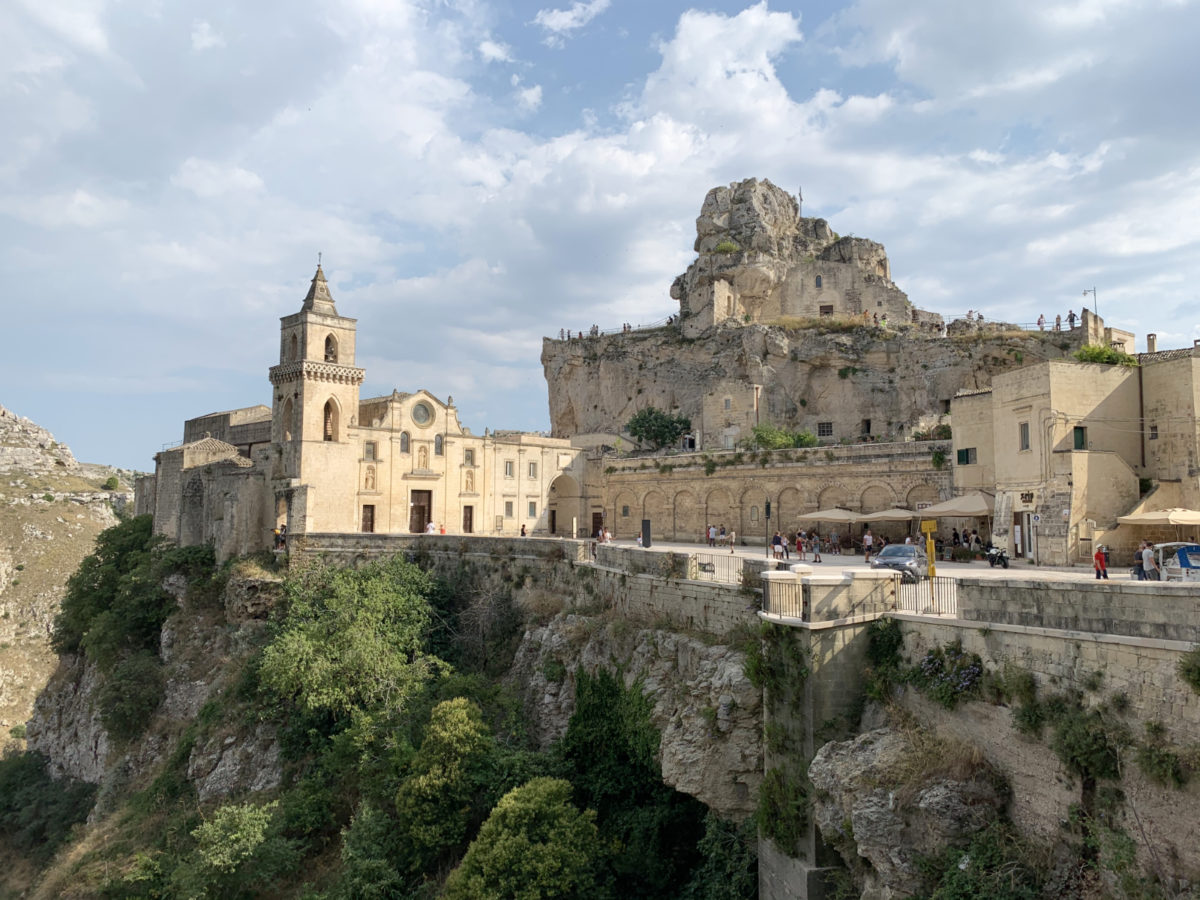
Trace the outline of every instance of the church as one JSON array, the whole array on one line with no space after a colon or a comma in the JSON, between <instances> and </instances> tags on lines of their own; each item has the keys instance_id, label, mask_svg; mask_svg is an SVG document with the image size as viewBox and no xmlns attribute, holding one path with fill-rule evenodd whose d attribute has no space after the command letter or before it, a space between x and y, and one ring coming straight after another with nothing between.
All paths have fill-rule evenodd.
<instances>
[{"instance_id":1,"label":"church","mask_svg":"<svg viewBox=\"0 0 1200 900\"><path fill-rule=\"evenodd\" d=\"M360 398L365 371L355 365L356 319L340 316L320 265L299 311L281 318L279 362L270 367L271 404L209 414L186 421L182 443L155 455L155 474L138 482L138 511L154 514L155 531L184 546L212 542L220 559L271 547L277 528L292 534L364 532L513 535L577 534L585 519L580 487L585 459L569 440L525 432L497 431L476 435L462 425L451 397L444 402L423 390Z\"/></svg>"}]
</instances>

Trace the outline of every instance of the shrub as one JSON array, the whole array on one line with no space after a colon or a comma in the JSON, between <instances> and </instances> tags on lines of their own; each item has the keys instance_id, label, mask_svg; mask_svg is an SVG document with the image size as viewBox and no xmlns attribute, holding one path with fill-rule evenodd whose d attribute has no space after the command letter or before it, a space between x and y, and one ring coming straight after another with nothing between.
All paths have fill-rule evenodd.
<instances>
[{"instance_id":1,"label":"shrub","mask_svg":"<svg viewBox=\"0 0 1200 900\"><path fill-rule=\"evenodd\" d=\"M96 790L95 786L71 779L53 780L48 773L45 755L34 752L4 755L0 760L0 832L12 848L38 865L45 864L68 838L72 826L85 820L91 809Z\"/></svg>"},{"instance_id":2,"label":"shrub","mask_svg":"<svg viewBox=\"0 0 1200 900\"><path fill-rule=\"evenodd\" d=\"M922 662L909 673L913 684L929 697L948 709L953 708L963 696L978 696L983 669L982 662L978 654L967 654L957 642L929 650Z\"/></svg>"},{"instance_id":3,"label":"shrub","mask_svg":"<svg viewBox=\"0 0 1200 900\"><path fill-rule=\"evenodd\" d=\"M106 479L101 488L106 491L115 491L119 489L119 479L114 475Z\"/></svg>"},{"instance_id":4,"label":"shrub","mask_svg":"<svg viewBox=\"0 0 1200 900\"><path fill-rule=\"evenodd\" d=\"M1139 365L1137 358L1116 348L1090 344L1085 345L1075 352L1074 358L1080 362L1135 367Z\"/></svg>"},{"instance_id":5,"label":"shrub","mask_svg":"<svg viewBox=\"0 0 1200 900\"><path fill-rule=\"evenodd\" d=\"M673 415L649 405L637 412L625 426L631 436L650 445L655 450L675 443L692 428L690 419L681 415Z\"/></svg>"},{"instance_id":6,"label":"shrub","mask_svg":"<svg viewBox=\"0 0 1200 900\"><path fill-rule=\"evenodd\" d=\"M104 681L98 693L98 702L101 720L109 734L118 742L127 742L141 735L161 702L164 694L164 678L160 661L151 651L141 651L119 662Z\"/></svg>"},{"instance_id":7,"label":"shrub","mask_svg":"<svg viewBox=\"0 0 1200 900\"><path fill-rule=\"evenodd\" d=\"M721 253L731 253L740 252L741 248L736 242L727 239L718 243L714 249L714 252Z\"/></svg>"},{"instance_id":8,"label":"shrub","mask_svg":"<svg viewBox=\"0 0 1200 900\"><path fill-rule=\"evenodd\" d=\"M791 856L795 855L796 847L808 824L808 801L807 792L801 782L788 776L784 771L778 768L772 768L767 771L760 786L759 802L755 815L755 820L760 832L770 838L779 849Z\"/></svg>"},{"instance_id":9,"label":"shrub","mask_svg":"<svg viewBox=\"0 0 1200 900\"><path fill-rule=\"evenodd\" d=\"M966 849L948 848L939 856L921 860L918 867L931 889L926 895L932 900L1036 900L1041 894L1041 875L1031 864L1032 848L1024 844L1006 824L997 823L976 834Z\"/></svg>"},{"instance_id":10,"label":"shrub","mask_svg":"<svg viewBox=\"0 0 1200 900\"><path fill-rule=\"evenodd\" d=\"M595 814L591 809L581 812L570 803L571 785L562 779L537 778L505 795L493 810L458 868L450 874L443 896L448 900L474 900L491 897L569 898L591 896L596 892L595 868L600 853Z\"/></svg>"},{"instance_id":11,"label":"shrub","mask_svg":"<svg viewBox=\"0 0 1200 900\"><path fill-rule=\"evenodd\" d=\"M1200 694L1200 644L1183 654L1178 665L1179 675L1192 689L1195 693Z\"/></svg>"},{"instance_id":12,"label":"shrub","mask_svg":"<svg viewBox=\"0 0 1200 900\"><path fill-rule=\"evenodd\" d=\"M758 897L758 877L757 836L753 819L743 822L740 826L709 811L705 818L705 833L698 846L704 860L694 871L682 894L683 900L751 900Z\"/></svg>"}]
</instances>

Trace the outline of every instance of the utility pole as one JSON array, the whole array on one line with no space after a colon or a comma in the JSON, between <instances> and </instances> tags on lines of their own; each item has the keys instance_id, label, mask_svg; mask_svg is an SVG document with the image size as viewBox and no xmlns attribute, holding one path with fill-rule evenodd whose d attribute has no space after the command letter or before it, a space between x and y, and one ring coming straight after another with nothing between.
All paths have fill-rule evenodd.
<instances>
[{"instance_id":1,"label":"utility pole","mask_svg":"<svg viewBox=\"0 0 1200 900\"><path fill-rule=\"evenodd\" d=\"M1085 289L1082 293L1085 298L1090 293L1093 297L1093 311L1098 319L1098 304L1096 294L1096 288L1094 287L1091 289Z\"/></svg>"}]
</instances>

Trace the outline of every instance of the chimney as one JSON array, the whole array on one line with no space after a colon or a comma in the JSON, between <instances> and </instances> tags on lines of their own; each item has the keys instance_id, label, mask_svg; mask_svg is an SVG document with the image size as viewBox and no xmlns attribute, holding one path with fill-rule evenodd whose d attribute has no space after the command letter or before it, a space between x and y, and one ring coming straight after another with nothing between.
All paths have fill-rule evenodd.
<instances>
[{"instance_id":1,"label":"chimney","mask_svg":"<svg viewBox=\"0 0 1200 900\"><path fill-rule=\"evenodd\" d=\"M1155 333L1148 333L1146 336L1147 353L1156 353L1157 337Z\"/></svg>"}]
</instances>

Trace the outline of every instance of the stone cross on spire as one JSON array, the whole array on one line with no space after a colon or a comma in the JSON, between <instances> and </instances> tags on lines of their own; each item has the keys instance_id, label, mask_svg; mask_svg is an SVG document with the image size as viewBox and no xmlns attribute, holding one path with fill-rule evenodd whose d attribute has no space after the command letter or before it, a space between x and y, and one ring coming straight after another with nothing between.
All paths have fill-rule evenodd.
<instances>
[{"instance_id":1,"label":"stone cross on spire","mask_svg":"<svg viewBox=\"0 0 1200 900\"><path fill-rule=\"evenodd\" d=\"M302 309L328 315L338 315L321 266L319 263L307 294L304 300Z\"/></svg>"}]
</instances>

